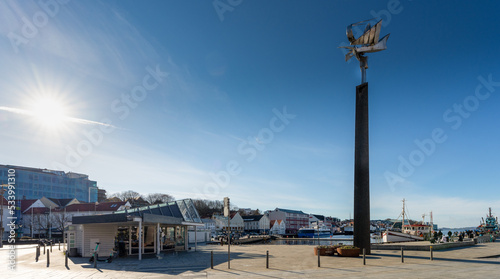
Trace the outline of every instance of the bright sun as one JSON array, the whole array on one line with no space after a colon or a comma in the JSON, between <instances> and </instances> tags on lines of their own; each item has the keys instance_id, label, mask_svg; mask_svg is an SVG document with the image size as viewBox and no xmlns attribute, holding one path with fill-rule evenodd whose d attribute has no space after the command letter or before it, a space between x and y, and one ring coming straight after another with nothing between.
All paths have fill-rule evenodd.
<instances>
[{"instance_id":1,"label":"bright sun","mask_svg":"<svg viewBox=\"0 0 500 279\"><path fill-rule=\"evenodd\" d=\"M55 129L60 128L67 118L66 113L65 107L62 103L57 100L48 98L44 98L37 101L34 105L32 111L33 115L40 124L46 128Z\"/></svg>"}]
</instances>

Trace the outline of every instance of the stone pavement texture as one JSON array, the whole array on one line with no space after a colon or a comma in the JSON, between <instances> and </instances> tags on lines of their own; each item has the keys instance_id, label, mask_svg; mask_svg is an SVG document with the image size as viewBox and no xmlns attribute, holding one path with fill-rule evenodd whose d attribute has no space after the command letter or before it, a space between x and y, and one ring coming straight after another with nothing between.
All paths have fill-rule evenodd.
<instances>
[{"instance_id":1,"label":"stone pavement texture","mask_svg":"<svg viewBox=\"0 0 500 279\"><path fill-rule=\"evenodd\" d=\"M314 255L313 246L305 245L249 245L231 246L231 254L230 269L228 269L227 254L227 246L198 246L197 251L162 254L160 259L155 256L146 256L141 262L136 258L119 258L111 263L99 262L97 269L88 263L88 258L69 258L69 269L64 266L64 254L54 245L49 268L42 248L40 260L35 263L35 246L31 245L17 247L17 267L15 271L8 270L8 260L9 252L7 244L0 251L0 278L169 278L342 278L482 278L497 278L500 271L500 242L493 242L462 248L434 251L434 260L430 261L430 251L404 251L404 264L401 259L401 251L375 250L367 257L365 266L361 256L357 258L346 258L335 256L322 256L320 260L321 267L318 267L318 257ZM210 256L212 250L214 254L214 269L210 269ZM269 251L269 269L266 268L266 251Z\"/></svg>"}]
</instances>

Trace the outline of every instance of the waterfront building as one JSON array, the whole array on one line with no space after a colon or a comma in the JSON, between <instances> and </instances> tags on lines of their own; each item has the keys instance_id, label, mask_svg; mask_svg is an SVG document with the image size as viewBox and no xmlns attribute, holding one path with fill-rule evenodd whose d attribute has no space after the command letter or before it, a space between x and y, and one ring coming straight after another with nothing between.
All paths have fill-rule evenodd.
<instances>
[{"instance_id":1,"label":"waterfront building","mask_svg":"<svg viewBox=\"0 0 500 279\"><path fill-rule=\"evenodd\" d=\"M296 234L300 228L307 227L309 226L309 215L301 211L297 210L284 209L280 208L276 208L275 210L269 212L269 220L284 220L286 227L286 233L292 234Z\"/></svg>"},{"instance_id":2,"label":"waterfront building","mask_svg":"<svg viewBox=\"0 0 500 279\"><path fill-rule=\"evenodd\" d=\"M58 199L71 199L75 198L80 201L87 202L97 202L97 197L98 189L96 181L89 180L89 176L85 174L27 167L7 165L0 165L0 184L8 184L8 169L14 169L15 171L16 199L38 199L42 197L48 197Z\"/></svg>"},{"instance_id":3,"label":"waterfront building","mask_svg":"<svg viewBox=\"0 0 500 279\"><path fill-rule=\"evenodd\" d=\"M204 225L204 229L209 231L212 233L210 234L215 234L216 230L216 223L214 219L205 218L201 219L201 220Z\"/></svg>"},{"instance_id":4,"label":"waterfront building","mask_svg":"<svg viewBox=\"0 0 500 279\"><path fill-rule=\"evenodd\" d=\"M286 226L284 221L282 220L271 220L270 223L270 233L268 234L277 235L284 235L286 232Z\"/></svg>"},{"instance_id":5,"label":"waterfront building","mask_svg":"<svg viewBox=\"0 0 500 279\"><path fill-rule=\"evenodd\" d=\"M118 211L113 214L108 214L85 216L74 216L72 224L66 234L69 245L69 254L90 257L97 242L99 242L99 255L109 255L113 249L117 249L120 255L137 255L140 261L143 254L159 254L163 251L183 251L188 250L188 226L204 226L191 199L177 201Z\"/></svg>"},{"instance_id":6,"label":"waterfront building","mask_svg":"<svg viewBox=\"0 0 500 279\"><path fill-rule=\"evenodd\" d=\"M250 215L246 216L242 216L242 218L244 222L244 230L248 232L252 232L263 233L267 234L269 232L270 226L270 221L268 216L266 215Z\"/></svg>"},{"instance_id":7,"label":"waterfront building","mask_svg":"<svg viewBox=\"0 0 500 279\"><path fill-rule=\"evenodd\" d=\"M240 212L231 212L230 217L231 217L230 222L230 227L232 232L243 232L244 228L244 223L243 219L239 213ZM213 218L215 222L216 230L219 231L227 231L228 225L228 221L227 217L220 215L214 215Z\"/></svg>"}]
</instances>

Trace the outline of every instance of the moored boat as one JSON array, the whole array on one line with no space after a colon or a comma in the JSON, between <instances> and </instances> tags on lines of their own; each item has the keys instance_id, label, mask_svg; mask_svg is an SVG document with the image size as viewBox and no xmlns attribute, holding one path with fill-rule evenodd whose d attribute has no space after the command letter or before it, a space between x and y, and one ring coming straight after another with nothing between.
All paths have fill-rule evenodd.
<instances>
[{"instance_id":1,"label":"moored boat","mask_svg":"<svg viewBox=\"0 0 500 279\"><path fill-rule=\"evenodd\" d=\"M432 211L430 215L431 217L431 222L426 224L424 220L417 223L411 224L408 217L405 212L405 201L403 198L403 210L400 215L402 218L401 227L401 231L396 231L392 228L382 233L383 242L399 242L416 241L420 241L424 240L425 236L432 234L434 227L432 221ZM405 217L408 222L407 224L405 221Z\"/></svg>"},{"instance_id":2,"label":"moored boat","mask_svg":"<svg viewBox=\"0 0 500 279\"><path fill-rule=\"evenodd\" d=\"M314 228L300 228L297 234L299 238L316 238L327 237L331 236L331 232L329 229L325 228L318 228L320 229Z\"/></svg>"},{"instance_id":3,"label":"moored boat","mask_svg":"<svg viewBox=\"0 0 500 279\"><path fill-rule=\"evenodd\" d=\"M482 220L480 225L477 229L482 233L495 233L500 231L498 222L498 218L496 218L492 215L491 208L490 206L486 219L481 218Z\"/></svg>"}]
</instances>

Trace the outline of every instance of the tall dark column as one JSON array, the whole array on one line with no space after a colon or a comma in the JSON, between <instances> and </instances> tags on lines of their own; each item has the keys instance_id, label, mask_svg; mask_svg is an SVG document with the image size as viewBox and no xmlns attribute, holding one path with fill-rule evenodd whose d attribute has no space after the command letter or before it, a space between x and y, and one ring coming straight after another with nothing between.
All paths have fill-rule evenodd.
<instances>
[{"instance_id":1,"label":"tall dark column","mask_svg":"<svg viewBox=\"0 0 500 279\"><path fill-rule=\"evenodd\" d=\"M354 246L366 249L366 254L370 254L370 206L369 183L369 142L368 107L368 83L364 82L356 87L356 108L355 131L355 159L354 182Z\"/></svg>"}]
</instances>

